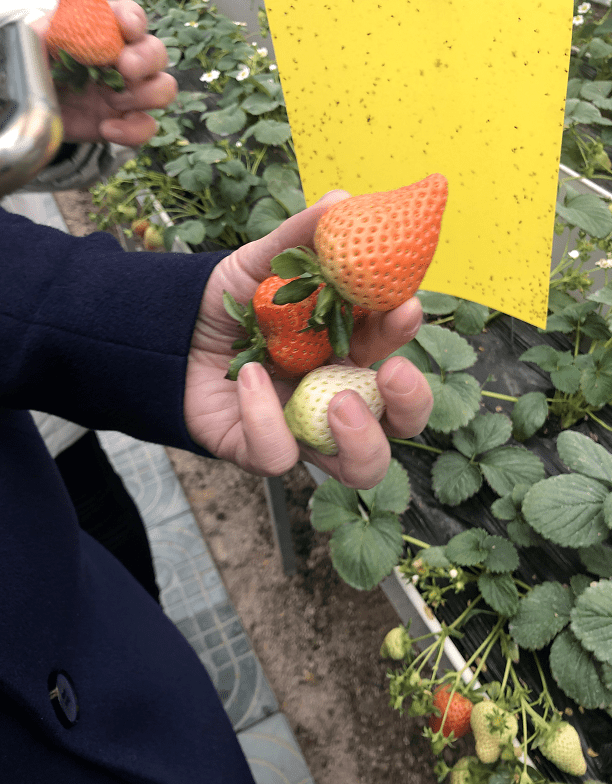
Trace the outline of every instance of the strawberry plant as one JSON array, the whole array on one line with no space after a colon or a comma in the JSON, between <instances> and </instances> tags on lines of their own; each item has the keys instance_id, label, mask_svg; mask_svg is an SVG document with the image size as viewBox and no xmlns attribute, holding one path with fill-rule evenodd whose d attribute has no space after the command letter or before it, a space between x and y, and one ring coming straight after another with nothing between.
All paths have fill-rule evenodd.
<instances>
[{"instance_id":1,"label":"strawberry plant","mask_svg":"<svg viewBox=\"0 0 612 784\"><path fill-rule=\"evenodd\" d=\"M158 122L159 132L139 154L110 179L91 190L98 211L91 215L101 229L123 224L126 235L131 235L130 220L126 220L126 210L133 209L147 219L163 210L174 224L164 229L165 245L170 248L175 236L194 247L235 247L264 235L305 206L278 73L265 48L249 42L244 26L222 15L213 5L195 0L177 3L172 0L139 0L148 15L150 28L167 46L172 71L180 86L176 101L166 109L151 112Z\"/></svg>"}]
</instances>

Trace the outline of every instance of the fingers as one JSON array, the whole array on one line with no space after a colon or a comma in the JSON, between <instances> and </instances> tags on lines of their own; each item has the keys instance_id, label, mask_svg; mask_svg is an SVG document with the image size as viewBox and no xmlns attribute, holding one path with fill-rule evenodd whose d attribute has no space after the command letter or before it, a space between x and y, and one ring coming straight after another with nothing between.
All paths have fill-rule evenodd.
<instances>
[{"instance_id":1,"label":"fingers","mask_svg":"<svg viewBox=\"0 0 612 784\"><path fill-rule=\"evenodd\" d=\"M422 309L418 297L413 297L397 308L386 313L370 313L363 324L354 331L351 341L350 357L357 365L368 366L383 359L414 338L422 323Z\"/></svg>"},{"instance_id":2,"label":"fingers","mask_svg":"<svg viewBox=\"0 0 612 784\"><path fill-rule=\"evenodd\" d=\"M282 407L269 377L262 365L255 362L244 365L238 376L238 394L246 452L238 462L243 468L257 474L266 475L281 475L293 467L299 458L299 449L285 422Z\"/></svg>"},{"instance_id":3,"label":"fingers","mask_svg":"<svg viewBox=\"0 0 612 784\"><path fill-rule=\"evenodd\" d=\"M387 471L391 455L389 442L376 418L372 415L362 398L354 391L338 392L332 399L328 409L328 422L339 450L337 455L328 457L309 451L308 460L316 464L346 486L361 489L368 489L381 481Z\"/></svg>"},{"instance_id":4,"label":"fingers","mask_svg":"<svg viewBox=\"0 0 612 784\"><path fill-rule=\"evenodd\" d=\"M144 112L128 112L118 118L108 119L101 122L99 131L102 138L109 142L131 147L137 147L143 144L155 135L157 126L155 120L149 115Z\"/></svg>"},{"instance_id":5,"label":"fingers","mask_svg":"<svg viewBox=\"0 0 612 784\"><path fill-rule=\"evenodd\" d=\"M402 357L393 357L381 366L377 374L377 384L386 404L386 410L382 423L389 437L410 438L420 433L426 425L433 406L433 398L430 387L422 373L410 362Z\"/></svg>"},{"instance_id":6,"label":"fingers","mask_svg":"<svg viewBox=\"0 0 612 784\"><path fill-rule=\"evenodd\" d=\"M128 83L138 83L155 75L166 68L168 63L167 52L165 46L161 40L152 35L145 35L136 41L125 46L118 59L116 66Z\"/></svg>"},{"instance_id":7,"label":"fingers","mask_svg":"<svg viewBox=\"0 0 612 784\"><path fill-rule=\"evenodd\" d=\"M147 26L147 18L145 12L137 3L130 0L119 0L110 3L112 7L123 37L127 43L137 40L146 34Z\"/></svg>"}]
</instances>

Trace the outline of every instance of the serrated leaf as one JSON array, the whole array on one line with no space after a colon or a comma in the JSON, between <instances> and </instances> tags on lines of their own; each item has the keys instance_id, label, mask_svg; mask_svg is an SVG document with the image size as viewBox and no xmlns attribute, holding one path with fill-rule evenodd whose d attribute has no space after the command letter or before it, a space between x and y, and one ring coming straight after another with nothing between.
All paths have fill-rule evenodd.
<instances>
[{"instance_id":1,"label":"serrated leaf","mask_svg":"<svg viewBox=\"0 0 612 784\"><path fill-rule=\"evenodd\" d=\"M557 204L557 214L573 226L582 229L594 238L605 238L612 230L612 216L605 203L597 196L589 194L575 196L564 204ZM596 108L592 106L592 110L601 116Z\"/></svg>"},{"instance_id":2,"label":"serrated leaf","mask_svg":"<svg viewBox=\"0 0 612 784\"><path fill-rule=\"evenodd\" d=\"M200 162L181 171L178 175L178 181L182 189L189 191L196 192L203 190L213 182L213 170L210 164Z\"/></svg>"},{"instance_id":3,"label":"serrated leaf","mask_svg":"<svg viewBox=\"0 0 612 784\"><path fill-rule=\"evenodd\" d=\"M199 220L186 220L178 225L177 236L184 241L192 245L199 245L204 240L206 232L204 224Z\"/></svg>"},{"instance_id":4,"label":"serrated leaf","mask_svg":"<svg viewBox=\"0 0 612 784\"><path fill-rule=\"evenodd\" d=\"M552 643L549 659L552 675L565 694L584 708L589 709L604 708L612 703L612 693L605 685L600 674L601 667L569 629L561 633Z\"/></svg>"},{"instance_id":5,"label":"serrated leaf","mask_svg":"<svg viewBox=\"0 0 612 784\"><path fill-rule=\"evenodd\" d=\"M480 469L490 486L498 495L502 496L512 491L515 486L521 484L531 485L541 480L545 474L544 467L536 454L521 447L509 446L502 446L488 452L483 455L479 463Z\"/></svg>"},{"instance_id":6,"label":"serrated leaf","mask_svg":"<svg viewBox=\"0 0 612 784\"><path fill-rule=\"evenodd\" d=\"M536 364L543 370L550 372L557 369L562 365L566 365L572 362L572 357L570 352L561 352L548 345L540 344L529 349L520 356L519 360Z\"/></svg>"},{"instance_id":7,"label":"serrated leaf","mask_svg":"<svg viewBox=\"0 0 612 784\"><path fill-rule=\"evenodd\" d=\"M612 664L612 582L608 580L601 580L587 588L577 599L571 614L571 627L573 632L587 650L592 652L600 661Z\"/></svg>"},{"instance_id":8,"label":"serrated leaf","mask_svg":"<svg viewBox=\"0 0 612 784\"><path fill-rule=\"evenodd\" d=\"M245 127L247 120L247 113L235 105L230 107L209 113L205 121L206 126L209 131L220 136L227 136L238 133Z\"/></svg>"},{"instance_id":9,"label":"serrated leaf","mask_svg":"<svg viewBox=\"0 0 612 784\"><path fill-rule=\"evenodd\" d=\"M584 574L573 575L570 579L570 587L574 596L574 600L586 590L592 582L592 578L588 575Z\"/></svg>"},{"instance_id":10,"label":"serrated leaf","mask_svg":"<svg viewBox=\"0 0 612 784\"><path fill-rule=\"evenodd\" d=\"M473 335L481 333L486 324L489 313L488 307L476 303L463 300L460 303L454 313L454 320L455 328L459 333L467 335Z\"/></svg>"},{"instance_id":11,"label":"serrated leaf","mask_svg":"<svg viewBox=\"0 0 612 784\"><path fill-rule=\"evenodd\" d=\"M333 566L345 582L359 590L370 590L389 574L397 564L403 551L403 540L401 524L395 514L384 512L371 517L369 523L362 519L352 524L343 525L335 530L330 541L330 549Z\"/></svg>"},{"instance_id":12,"label":"serrated leaf","mask_svg":"<svg viewBox=\"0 0 612 784\"><path fill-rule=\"evenodd\" d=\"M469 529L451 538L445 547L445 553L450 562L459 566L473 566L482 563L486 558L488 553L484 545L488 535L483 529L477 528Z\"/></svg>"},{"instance_id":13,"label":"serrated leaf","mask_svg":"<svg viewBox=\"0 0 612 784\"><path fill-rule=\"evenodd\" d=\"M431 547L423 549L417 552L414 557L415 559L420 559L429 566L433 568L449 568L452 564L447 558L444 546L431 546Z\"/></svg>"},{"instance_id":14,"label":"serrated leaf","mask_svg":"<svg viewBox=\"0 0 612 784\"><path fill-rule=\"evenodd\" d=\"M551 581L538 584L525 596L520 600L517 612L509 623L509 632L519 646L528 650L539 650L549 643L570 622L570 614L572 607L572 595L569 589L563 587L560 583Z\"/></svg>"},{"instance_id":15,"label":"serrated leaf","mask_svg":"<svg viewBox=\"0 0 612 784\"><path fill-rule=\"evenodd\" d=\"M609 362L596 362L589 366L583 368L580 380L580 388L588 404L596 408L604 406L608 401L612 399L612 364Z\"/></svg>"},{"instance_id":16,"label":"serrated leaf","mask_svg":"<svg viewBox=\"0 0 612 784\"><path fill-rule=\"evenodd\" d=\"M280 121L267 119L268 120L261 120L251 127L250 132L260 144L276 146L282 145L291 138L291 129L289 123Z\"/></svg>"},{"instance_id":17,"label":"serrated leaf","mask_svg":"<svg viewBox=\"0 0 612 784\"><path fill-rule=\"evenodd\" d=\"M427 425L433 430L444 433L448 433L468 424L478 411L480 406L481 392L479 384L473 376L463 373L454 373L449 375L443 380L437 375L426 372L425 376L431 389L434 401L433 408Z\"/></svg>"},{"instance_id":18,"label":"serrated leaf","mask_svg":"<svg viewBox=\"0 0 612 784\"><path fill-rule=\"evenodd\" d=\"M511 422L505 414L488 412L474 418L467 427L475 434L476 438L475 444L476 448L476 454L480 454L486 450L490 450L502 445L511 437Z\"/></svg>"},{"instance_id":19,"label":"serrated leaf","mask_svg":"<svg viewBox=\"0 0 612 784\"><path fill-rule=\"evenodd\" d=\"M477 360L476 352L465 339L449 330L436 325L423 324L420 329L415 339L433 358L443 372L451 372L463 370L473 366Z\"/></svg>"},{"instance_id":20,"label":"serrated leaf","mask_svg":"<svg viewBox=\"0 0 612 784\"><path fill-rule=\"evenodd\" d=\"M541 545L541 539L529 525L522 518L518 518L508 523L506 530L508 536L514 544L520 547L531 547Z\"/></svg>"},{"instance_id":21,"label":"serrated leaf","mask_svg":"<svg viewBox=\"0 0 612 784\"><path fill-rule=\"evenodd\" d=\"M515 404L511 414L511 418L514 438L518 441L524 441L532 436L542 427L546 420L548 415L548 407L546 396L540 392L530 392L521 396Z\"/></svg>"},{"instance_id":22,"label":"serrated leaf","mask_svg":"<svg viewBox=\"0 0 612 784\"><path fill-rule=\"evenodd\" d=\"M410 499L410 485L407 472L397 460L392 459L385 476L373 489L357 491L359 495L369 510L386 511L402 514L408 506Z\"/></svg>"},{"instance_id":23,"label":"serrated leaf","mask_svg":"<svg viewBox=\"0 0 612 784\"><path fill-rule=\"evenodd\" d=\"M492 574L486 571L478 579L478 587L484 599L490 607L501 615L508 617L513 616L517 611L519 600L518 590L511 576L505 573L501 574Z\"/></svg>"},{"instance_id":24,"label":"serrated leaf","mask_svg":"<svg viewBox=\"0 0 612 784\"><path fill-rule=\"evenodd\" d=\"M496 573L510 573L519 567L519 558L518 553L514 545L504 537L491 535L483 542L482 548L489 553L482 564L490 571Z\"/></svg>"},{"instance_id":25,"label":"serrated leaf","mask_svg":"<svg viewBox=\"0 0 612 784\"><path fill-rule=\"evenodd\" d=\"M421 302L423 313L431 315L446 315L454 312L460 303L459 299L450 295L427 291L419 290L416 295Z\"/></svg>"},{"instance_id":26,"label":"serrated leaf","mask_svg":"<svg viewBox=\"0 0 612 784\"><path fill-rule=\"evenodd\" d=\"M590 572L602 578L608 578L612 577L612 547L606 544L599 544L586 548L579 548L579 554L580 558L586 569Z\"/></svg>"},{"instance_id":27,"label":"serrated leaf","mask_svg":"<svg viewBox=\"0 0 612 784\"><path fill-rule=\"evenodd\" d=\"M415 340L405 344L382 360L371 365L371 368L376 370L388 359L395 356L403 356L410 360L421 372L426 373L431 372L431 365L429 357L425 351Z\"/></svg>"},{"instance_id":28,"label":"serrated leaf","mask_svg":"<svg viewBox=\"0 0 612 784\"><path fill-rule=\"evenodd\" d=\"M518 510L510 492L502 497L495 500L491 505L491 511L494 516L501 520L515 520L518 514Z\"/></svg>"},{"instance_id":29,"label":"serrated leaf","mask_svg":"<svg viewBox=\"0 0 612 784\"><path fill-rule=\"evenodd\" d=\"M351 524L363 520L358 504L358 496L356 491L346 487L331 477L321 484L314 492L311 499L311 523L316 530L323 531L329 531L345 524Z\"/></svg>"},{"instance_id":30,"label":"serrated leaf","mask_svg":"<svg viewBox=\"0 0 612 784\"><path fill-rule=\"evenodd\" d=\"M608 532L604 521L602 507L608 491L594 479L575 474L565 474L544 479L533 486L528 492L523 503L522 511L528 523L542 536L559 545L571 547L586 547L604 541Z\"/></svg>"},{"instance_id":31,"label":"serrated leaf","mask_svg":"<svg viewBox=\"0 0 612 784\"><path fill-rule=\"evenodd\" d=\"M243 326L245 326L245 316L247 308L244 304L238 303L232 295L228 291L223 291L223 304L226 311L230 317L239 322Z\"/></svg>"},{"instance_id":32,"label":"serrated leaf","mask_svg":"<svg viewBox=\"0 0 612 784\"><path fill-rule=\"evenodd\" d=\"M271 198L265 198L257 202L251 211L246 225L246 229L249 240L253 241L261 238L280 226L287 218L287 214L280 204L275 200Z\"/></svg>"},{"instance_id":33,"label":"serrated leaf","mask_svg":"<svg viewBox=\"0 0 612 784\"><path fill-rule=\"evenodd\" d=\"M448 452L437 458L432 468L432 487L437 498L442 504L456 505L461 503L475 494L479 490L482 483L482 476L477 466L472 463L462 455L454 452Z\"/></svg>"}]
</instances>

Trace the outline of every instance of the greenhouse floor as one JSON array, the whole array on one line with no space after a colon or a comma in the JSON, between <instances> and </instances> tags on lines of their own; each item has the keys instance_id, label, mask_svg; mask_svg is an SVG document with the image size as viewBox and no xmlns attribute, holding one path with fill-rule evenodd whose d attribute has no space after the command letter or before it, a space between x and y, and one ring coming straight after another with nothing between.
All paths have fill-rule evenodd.
<instances>
[{"instance_id":1,"label":"greenhouse floor","mask_svg":"<svg viewBox=\"0 0 612 784\"><path fill-rule=\"evenodd\" d=\"M98 433L102 445L140 510L148 531L164 610L193 647L214 683L244 751L257 784L314 784L300 749L272 691L224 586L209 549L202 537L185 495L163 447L138 441L121 433ZM4 199L1 204L5 209L25 215L36 222L68 231L52 194L17 194Z\"/></svg>"}]
</instances>

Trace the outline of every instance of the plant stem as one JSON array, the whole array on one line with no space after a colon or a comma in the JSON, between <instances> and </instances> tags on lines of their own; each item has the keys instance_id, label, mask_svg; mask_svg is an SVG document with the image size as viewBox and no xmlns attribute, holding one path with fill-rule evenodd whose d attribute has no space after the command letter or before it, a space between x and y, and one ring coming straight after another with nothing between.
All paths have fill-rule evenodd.
<instances>
[{"instance_id":1,"label":"plant stem","mask_svg":"<svg viewBox=\"0 0 612 784\"><path fill-rule=\"evenodd\" d=\"M518 401L518 398L500 393L493 392L485 390L481 390L481 395L484 396L515 403Z\"/></svg>"},{"instance_id":2,"label":"plant stem","mask_svg":"<svg viewBox=\"0 0 612 784\"><path fill-rule=\"evenodd\" d=\"M404 439L394 438L390 437L388 440L393 443L395 443L413 447L419 449L432 452L436 454L440 455L444 454L444 450L431 446L413 441L409 439Z\"/></svg>"}]
</instances>

